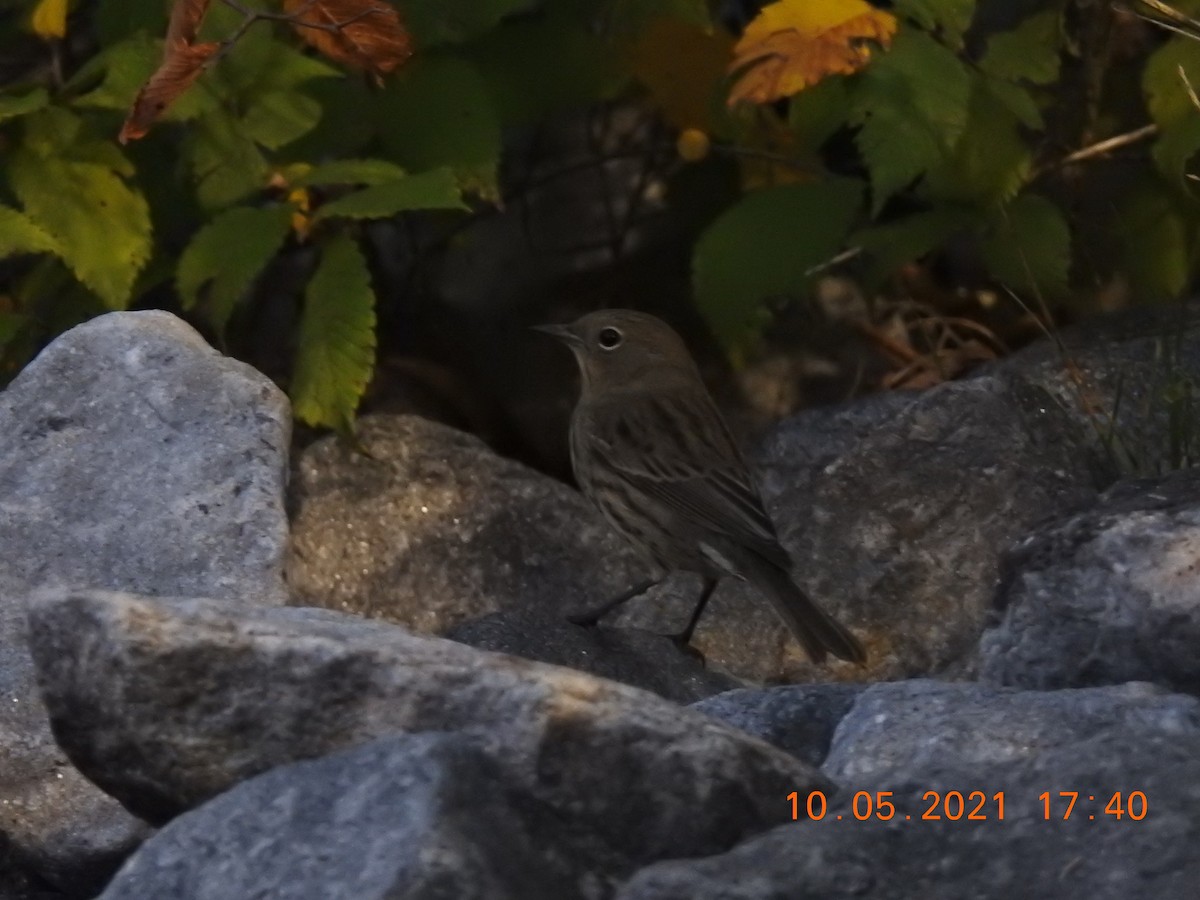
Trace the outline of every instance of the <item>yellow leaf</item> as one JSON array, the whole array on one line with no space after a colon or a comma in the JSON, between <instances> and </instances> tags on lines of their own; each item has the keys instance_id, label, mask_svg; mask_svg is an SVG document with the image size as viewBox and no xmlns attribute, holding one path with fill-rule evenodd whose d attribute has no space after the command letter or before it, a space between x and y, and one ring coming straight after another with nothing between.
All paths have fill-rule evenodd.
<instances>
[{"instance_id":1,"label":"yellow leaf","mask_svg":"<svg viewBox=\"0 0 1200 900\"><path fill-rule=\"evenodd\" d=\"M35 33L43 39L61 39L65 37L68 6L68 0L40 0L32 13L31 25Z\"/></svg>"},{"instance_id":2,"label":"yellow leaf","mask_svg":"<svg viewBox=\"0 0 1200 900\"><path fill-rule=\"evenodd\" d=\"M860 0L781 0L763 8L749 24L735 47L730 71L741 71L740 78L730 91L729 104L744 100L756 103L767 103L792 95L832 74L850 74L864 67L870 59L872 42L887 47L898 26L895 17Z\"/></svg>"},{"instance_id":3,"label":"yellow leaf","mask_svg":"<svg viewBox=\"0 0 1200 900\"><path fill-rule=\"evenodd\" d=\"M699 128L709 132L715 130L714 114L721 112L722 83L725 77L725 69L733 44L732 36L720 29L705 30L675 18L658 17L652 20L643 28L629 55L629 69L648 90L655 104L672 124L682 128Z\"/></svg>"}]
</instances>

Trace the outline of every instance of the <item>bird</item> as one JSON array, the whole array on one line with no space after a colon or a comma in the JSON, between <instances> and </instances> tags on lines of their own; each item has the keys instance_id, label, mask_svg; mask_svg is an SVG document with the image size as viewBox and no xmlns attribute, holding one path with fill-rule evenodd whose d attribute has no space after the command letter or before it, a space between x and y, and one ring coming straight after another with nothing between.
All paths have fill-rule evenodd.
<instances>
[{"instance_id":1,"label":"bird","mask_svg":"<svg viewBox=\"0 0 1200 900\"><path fill-rule=\"evenodd\" d=\"M748 582L771 601L775 611L814 662L823 662L827 653L864 666L867 656L862 643L844 626L823 610L792 580L792 560L782 546L750 470L681 337L665 322L644 312L606 308L585 315L568 325L541 325L535 329L559 339L572 350L581 373L580 393L571 417L569 441L572 465L579 487L609 523L659 574L590 611L570 617L576 624L593 625L617 607L649 590L671 571L695 572L704 578L701 596L677 642L686 648L720 578L730 576Z\"/></svg>"}]
</instances>

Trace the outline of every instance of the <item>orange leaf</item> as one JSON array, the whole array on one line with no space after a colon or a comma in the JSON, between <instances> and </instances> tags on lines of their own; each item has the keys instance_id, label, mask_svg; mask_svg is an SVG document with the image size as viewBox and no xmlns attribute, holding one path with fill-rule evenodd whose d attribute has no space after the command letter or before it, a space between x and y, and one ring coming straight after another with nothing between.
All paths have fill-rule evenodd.
<instances>
[{"instance_id":1,"label":"orange leaf","mask_svg":"<svg viewBox=\"0 0 1200 900\"><path fill-rule=\"evenodd\" d=\"M123 144L130 140L139 139L147 133L151 125L202 73L205 64L222 46L215 42L194 45L178 42L169 47L161 65L139 91L118 137L119 142Z\"/></svg>"},{"instance_id":2,"label":"orange leaf","mask_svg":"<svg viewBox=\"0 0 1200 900\"><path fill-rule=\"evenodd\" d=\"M791 95L831 74L850 74L864 67L871 58L871 41L887 47L898 26L895 17L860 0L781 0L763 8L755 19L750 22L736 46L730 71L741 70L740 78L730 91L729 104L744 100L757 103L768 103Z\"/></svg>"},{"instance_id":3,"label":"orange leaf","mask_svg":"<svg viewBox=\"0 0 1200 900\"><path fill-rule=\"evenodd\" d=\"M157 118L199 77L208 61L220 48L221 44L213 42L194 44L194 40L211 0L178 0L172 9L162 63L139 91L118 136L121 144L143 137Z\"/></svg>"},{"instance_id":4,"label":"orange leaf","mask_svg":"<svg viewBox=\"0 0 1200 900\"><path fill-rule=\"evenodd\" d=\"M371 73L378 78L393 71L408 60L413 52L410 39L395 8L380 0L284 0L283 7L292 17L293 26L301 37L325 56L339 63Z\"/></svg>"}]
</instances>

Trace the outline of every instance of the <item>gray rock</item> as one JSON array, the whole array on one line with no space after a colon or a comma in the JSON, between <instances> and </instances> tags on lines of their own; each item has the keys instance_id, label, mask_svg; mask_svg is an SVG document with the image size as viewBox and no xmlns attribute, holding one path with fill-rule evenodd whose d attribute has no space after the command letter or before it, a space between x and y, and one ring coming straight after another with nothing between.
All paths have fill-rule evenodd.
<instances>
[{"instance_id":1,"label":"gray rock","mask_svg":"<svg viewBox=\"0 0 1200 900\"><path fill-rule=\"evenodd\" d=\"M1119 900L1140 896L1191 900L1200 876L1200 731L1195 698L1166 695L1143 686L1034 694L919 682L913 685L880 685L865 692L840 726L826 767L848 775L841 794L827 798L824 817L811 821L802 799L798 821L741 844L729 853L702 860L665 862L641 870L618 893L619 900L830 900L837 898L1006 900L1015 896L1063 900ZM1105 811L1118 792L1123 813L1119 820ZM1059 792L1078 792L1069 819L1063 820L1070 801ZM996 794L1003 794L1003 821Z\"/></svg>"},{"instance_id":2,"label":"gray rock","mask_svg":"<svg viewBox=\"0 0 1200 900\"><path fill-rule=\"evenodd\" d=\"M761 690L752 689L734 690L694 703L692 708L773 744L805 762L818 767L824 764L836 727L852 706L864 686L847 684L811 684L775 687Z\"/></svg>"},{"instance_id":3,"label":"gray rock","mask_svg":"<svg viewBox=\"0 0 1200 900\"><path fill-rule=\"evenodd\" d=\"M1077 428L1047 393L1013 378L996 376L948 383L916 395L901 395L866 412L852 408L833 414L848 421L830 425L827 411L809 428L807 414L795 418L766 443L760 462L763 488L783 539L796 563L797 582L862 637L870 655L870 674L881 677L969 671L995 587L1001 551L1035 522L1089 502L1096 494L1095 475ZM789 642L790 661L765 658L754 671L730 667L738 675L809 681L829 679L831 672L808 665ZM735 600L752 590L735 582L726 588ZM833 670L839 678L861 678L850 666Z\"/></svg>"},{"instance_id":4,"label":"gray rock","mask_svg":"<svg viewBox=\"0 0 1200 900\"><path fill-rule=\"evenodd\" d=\"M5 550L1 565L6 573L35 587L49 582L157 594L200 594L217 597L252 596L283 602L286 594L281 575L288 534L282 499L291 419L288 402L279 389L253 368L218 354L189 326L166 312L110 313L68 331L46 348L0 395L0 540Z\"/></svg>"},{"instance_id":5,"label":"gray rock","mask_svg":"<svg viewBox=\"0 0 1200 900\"><path fill-rule=\"evenodd\" d=\"M1004 609L999 622L981 640L981 677L994 683L1034 688L1050 688L1118 683L1136 678L1200 694L1200 578L1200 470L1190 469L1159 479L1119 483L1091 510L1045 526L1016 546L1007 561L1008 575L996 602Z\"/></svg>"},{"instance_id":6,"label":"gray rock","mask_svg":"<svg viewBox=\"0 0 1200 900\"><path fill-rule=\"evenodd\" d=\"M506 785L500 768L473 742L460 735L394 735L317 760L283 766L245 782L170 823L131 858L103 894L103 900L222 900L256 897L290 900L418 898L468 900L564 900L611 896L614 878L622 872L621 857L590 836L588 820L567 819L531 796Z\"/></svg>"},{"instance_id":7,"label":"gray rock","mask_svg":"<svg viewBox=\"0 0 1200 900\"><path fill-rule=\"evenodd\" d=\"M152 593L200 592L223 598L245 593L273 602L283 601L282 563L287 528L281 499L290 426L287 401L272 383L245 365L222 357L179 319L159 311L109 314L70 330L50 345L0 394L0 706L0 844L11 844L11 856L57 887L76 893L93 893L148 829L81 776L54 743L25 645L24 602L31 588L52 583L131 589Z\"/></svg>"},{"instance_id":8,"label":"gray rock","mask_svg":"<svg viewBox=\"0 0 1200 900\"><path fill-rule=\"evenodd\" d=\"M590 820L592 832L634 861L716 852L784 817L780 798L790 790L827 784L814 770L771 746L648 693L565 669L487 653L445 640L415 636L400 628L318 609L235 607L211 600L157 600L104 592L63 592L40 599L30 610L31 644L43 692L60 742L77 766L130 808L156 823L172 817L273 766L325 754L388 733L438 731L469 733L483 740L512 784L576 820ZM722 816L697 815L714 798L721 798Z\"/></svg>"},{"instance_id":9,"label":"gray rock","mask_svg":"<svg viewBox=\"0 0 1200 900\"><path fill-rule=\"evenodd\" d=\"M1142 476L1156 475L1200 462L1200 395L1195 388L1200 381L1200 303L1148 305L1101 317L1061 330L1054 341L1043 340L993 365L995 371L1010 372L1045 389L1057 399L1062 410L1079 426L1098 455L1103 456L1113 479L1118 474Z\"/></svg>"},{"instance_id":10,"label":"gray rock","mask_svg":"<svg viewBox=\"0 0 1200 900\"><path fill-rule=\"evenodd\" d=\"M1104 731L1173 737L1200 738L1200 701L1187 695L1171 694L1147 684L1135 683L1101 688L1039 692L1006 689L976 684L918 680L874 685L862 692L838 725L823 770L843 784L860 786L893 780L900 771L910 778L950 770L974 774L981 783L995 767L1011 762L1035 760L1052 751L1072 747Z\"/></svg>"},{"instance_id":11,"label":"gray rock","mask_svg":"<svg viewBox=\"0 0 1200 900\"><path fill-rule=\"evenodd\" d=\"M703 660L684 652L668 637L639 630L601 626L586 628L571 624L565 618L531 611L497 613L463 623L449 630L444 637L481 649L567 667L650 691L675 702L685 704L741 686L734 679L705 668Z\"/></svg>"},{"instance_id":12,"label":"gray rock","mask_svg":"<svg viewBox=\"0 0 1200 900\"><path fill-rule=\"evenodd\" d=\"M293 490L293 529L288 574L295 604L318 606L384 618L424 633L437 633L470 618L505 609L529 608L558 613L586 608L646 578L643 566L578 493L515 462L498 457L476 438L414 416L374 415L359 420L358 436L369 457L331 437L314 443L299 456Z\"/></svg>"}]
</instances>

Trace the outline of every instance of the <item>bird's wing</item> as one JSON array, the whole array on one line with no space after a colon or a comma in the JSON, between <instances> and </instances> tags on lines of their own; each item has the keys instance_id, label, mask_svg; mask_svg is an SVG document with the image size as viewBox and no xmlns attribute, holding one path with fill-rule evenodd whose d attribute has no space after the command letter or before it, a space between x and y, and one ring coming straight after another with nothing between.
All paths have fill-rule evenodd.
<instances>
[{"instance_id":1,"label":"bird's wing","mask_svg":"<svg viewBox=\"0 0 1200 900\"><path fill-rule=\"evenodd\" d=\"M591 410L592 437L603 445L603 453L614 470L629 483L693 522L750 549L787 571L791 563L767 514L747 466L710 397L689 390L682 394L662 393L627 403L613 403Z\"/></svg>"}]
</instances>

